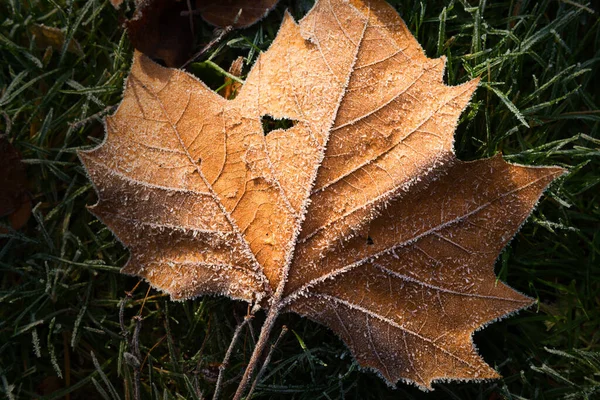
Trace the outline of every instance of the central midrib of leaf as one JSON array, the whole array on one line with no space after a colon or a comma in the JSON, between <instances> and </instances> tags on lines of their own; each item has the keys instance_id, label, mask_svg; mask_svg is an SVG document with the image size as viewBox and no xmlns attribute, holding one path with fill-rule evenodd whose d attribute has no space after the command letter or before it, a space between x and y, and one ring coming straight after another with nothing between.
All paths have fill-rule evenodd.
<instances>
[{"instance_id":1,"label":"central midrib of leaf","mask_svg":"<svg viewBox=\"0 0 600 400\"><path fill-rule=\"evenodd\" d=\"M299 236L302 230L312 191L327 148L327 144L331 133L335 126L339 110L346 92L345 88L341 92L337 101L337 106L326 133L324 142L320 150L320 156L314 170L310 185L306 188L305 197L301 208L302 212L297 219L297 224L296 233L292 239L285 265L283 266L280 283L276 289L271 306L275 311L274 315L284 308L283 295L287 279L293 260L294 254ZM356 42L353 58L348 70L346 82L348 83L354 71L354 69L369 23L369 13L364 20L364 26L357 44ZM320 48L320 42L315 44ZM282 195L285 196L285 194L282 189ZM333 8L331 12L335 13ZM324 60L326 64L328 60ZM336 20L339 22L336 16ZM340 24L340 28L343 29Z\"/></svg>"}]
</instances>

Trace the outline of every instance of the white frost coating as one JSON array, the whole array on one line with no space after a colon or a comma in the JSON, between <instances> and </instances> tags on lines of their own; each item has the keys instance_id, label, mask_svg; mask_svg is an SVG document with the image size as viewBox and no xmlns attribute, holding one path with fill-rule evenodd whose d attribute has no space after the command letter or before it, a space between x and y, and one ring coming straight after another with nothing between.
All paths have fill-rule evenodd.
<instances>
[{"instance_id":1,"label":"white frost coating","mask_svg":"<svg viewBox=\"0 0 600 400\"><path fill-rule=\"evenodd\" d=\"M478 207L470 212L454 219L446 222L407 240L377 253L333 271L316 279L309 281L299 289L290 294L283 301L285 307L294 301L297 297L305 295L309 289L325 281L333 279L338 276L349 272L363 264L375 260L385 254L391 253L397 249L410 245L423 238L449 226L459 223L467 218L476 214L487 207L494 202L525 188L533 185L547 177L543 177L529 183L525 186L506 193L499 197Z\"/></svg>"},{"instance_id":2,"label":"white frost coating","mask_svg":"<svg viewBox=\"0 0 600 400\"><path fill-rule=\"evenodd\" d=\"M402 192L407 192L414 184L419 182L429 175L434 171L444 165L448 165L453 160L445 154L442 154L433 160L430 166L423 170L422 176L418 176L406 181L402 182L398 185L391 188L379 196L375 197L362 205L351 210L336 218L330 222L321 226L312 232L303 237L298 243L301 244L306 242L323 230L352 215L358 211L360 211L371 205L377 205L371 214L371 218L362 220L356 227L356 231L380 215L385 209L390 199L395 199L402 195ZM352 234L343 237L347 240L353 238ZM325 190L326 186L318 190Z\"/></svg>"},{"instance_id":3,"label":"white frost coating","mask_svg":"<svg viewBox=\"0 0 600 400\"><path fill-rule=\"evenodd\" d=\"M351 309L359 311L378 320L403 331L425 342L460 362L468 365L473 368L475 367L450 351L438 345L432 340L421 335L417 332L410 330L394 321L372 311L368 309L332 296L321 294L313 294L314 297L323 299L343 305Z\"/></svg>"},{"instance_id":4,"label":"white frost coating","mask_svg":"<svg viewBox=\"0 0 600 400\"><path fill-rule=\"evenodd\" d=\"M484 295L476 293L467 293L454 290L450 290L442 287L429 284L407 275L401 274L391 270L378 263L373 263L373 265L386 274L388 274L403 280L409 282L415 283L421 286L441 292L455 295L467 297L471 297L504 301L520 303L523 303L523 301L515 299L508 298L490 295Z\"/></svg>"}]
</instances>

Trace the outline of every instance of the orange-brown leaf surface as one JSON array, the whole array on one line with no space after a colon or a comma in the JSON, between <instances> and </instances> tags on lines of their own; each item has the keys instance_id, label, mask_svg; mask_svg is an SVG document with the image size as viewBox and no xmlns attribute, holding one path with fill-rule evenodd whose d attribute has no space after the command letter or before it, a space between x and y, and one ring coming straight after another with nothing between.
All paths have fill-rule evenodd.
<instances>
[{"instance_id":1,"label":"orange-brown leaf surface","mask_svg":"<svg viewBox=\"0 0 600 400\"><path fill-rule=\"evenodd\" d=\"M559 168L510 165L499 156L474 162L460 162L453 154L453 133L459 116L477 87L477 79L456 87L443 84L444 59L428 59L395 10L381 0L321 0L298 24L287 14L274 43L256 62L235 99L226 100L186 72L161 67L137 52L117 114L106 119L107 138L101 147L79 154L100 196L92 210L129 248L132 256L122 272L142 277L177 300L214 293L254 303L278 312L293 311L326 325L344 340L361 366L377 370L390 384L405 379L427 389L435 379L488 379L499 375L478 356L471 338L475 329L531 304L532 300L497 281L493 271L495 259L531 211L546 186L563 171ZM292 120L293 127L263 132L263 118Z\"/></svg>"}]
</instances>

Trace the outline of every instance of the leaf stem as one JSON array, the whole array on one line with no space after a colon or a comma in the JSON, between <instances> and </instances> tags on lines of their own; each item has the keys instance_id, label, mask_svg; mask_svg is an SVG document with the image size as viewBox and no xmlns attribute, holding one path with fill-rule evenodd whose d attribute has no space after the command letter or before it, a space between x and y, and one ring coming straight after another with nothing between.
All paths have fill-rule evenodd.
<instances>
[{"instance_id":1,"label":"leaf stem","mask_svg":"<svg viewBox=\"0 0 600 400\"><path fill-rule=\"evenodd\" d=\"M278 345L283 336L287 333L288 329L284 324L279 335L274 344L271 345L269 352L256 377L253 383L250 388L250 389L246 398L250 400L257 385L262 377L266 371L267 367L270 362L272 356L275 349Z\"/></svg>"},{"instance_id":2,"label":"leaf stem","mask_svg":"<svg viewBox=\"0 0 600 400\"><path fill-rule=\"evenodd\" d=\"M280 284L274 298L274 300L270 308L266 319L262 326L260 334L246 369L235 394L232 400L241 400L242 396L257 365L260 357L267 344L272 329L281 309L281 300L284 284Z\"/></svg>"},{"instance_id":3,"label":"leaf stem","mask_svg":"<svg viewBox=\"0 0 600 400\"><path fill-rule=\"evenodd\" d=\"M135 326L132 341L132 350L137 362L133 365L134 373L134 395L133 393L134 400L141 400L141 366L139 362L141 355L139 345L139 336L141 331L142 323L142 316L137 315L132 318L135 322Z\"/></svg>"},{"instance_id":4,"label":"leaf stem","mask_svg":"<svg viewBox=\"0 0 600 400\"><path fill-rule=\"evenodd\" d=\"M253 315L247 315L241 323L237 326L235 330L231 341L225 356L219 368L219 373L215 388L215 391L213 396L213 400L218 400L221 390L224 374L227 367L234 348L237 342L239 337L242 330L249 322L253 317Z\"/></svg>"}]
</instances>

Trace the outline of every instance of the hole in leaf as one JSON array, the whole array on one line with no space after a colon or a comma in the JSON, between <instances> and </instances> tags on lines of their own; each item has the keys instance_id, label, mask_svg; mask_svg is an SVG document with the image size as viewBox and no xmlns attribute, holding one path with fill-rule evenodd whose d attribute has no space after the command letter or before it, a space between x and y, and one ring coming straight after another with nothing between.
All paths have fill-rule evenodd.
<instances>
[{"instance_id":1,"label":"hole in leaf","mask_svg":"<svg viewBox=\"0 0 600 400\"><path fill-rule=\"evenodd\" d=\"M166 68L168 66L165 61L161 58L153 57L151 57L152 61L153 61L158 64Z\"/></svg>"},{"instance_id":2,"label":"hole in leaf","mask_svg":"<svg viewBox=\"0 0 600 400\"><path fill-rule=\"evenodd\" d=\"M373 239L369 236L367 238L367 245L373 245L374 243Z\"/></svg>"},{"instance_id":3,"label":"hole in leaf","mask_svg":"<svg viewBox=\"0 0 600 400\"><path fill-rule=\"evenodd\" d=\"M261 123L263 128L264 136L268 135L272 131L280 129L285 130L289 129L296 125L297 121L285 118L281 119L276 119L268 115L263 115L261 118Z\"/></svg>"}]
</instances>

